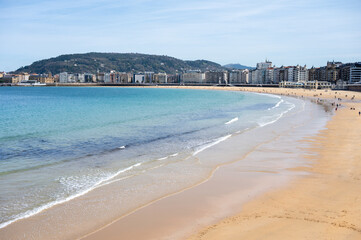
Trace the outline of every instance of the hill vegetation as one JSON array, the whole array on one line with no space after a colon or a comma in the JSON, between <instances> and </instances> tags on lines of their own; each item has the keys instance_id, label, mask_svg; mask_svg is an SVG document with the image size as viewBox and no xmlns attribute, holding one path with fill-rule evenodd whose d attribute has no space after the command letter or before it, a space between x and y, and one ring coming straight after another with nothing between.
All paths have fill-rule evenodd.
<instances>
[{"instance_id":1,"label":"hill vegetation","mask_svg":"<svg viewBox=\"0 0 361 240\"><path fill-rule=\"evenodd\" d=\"M255 68L251 67L239 64L229 64L222 66L228 69L234 69L238 70L249 69L253 69Z\"/></svg>"},{"instance_id":2,"label":"hill vegetation","mask_svg":"<svg viewBox=\"0 0 361 240\"><path fill-rule=\"evenodd\" d=\"M148 71L157 73L159 72L172 73L183 72L187 70L191 70L198 69L202 71L214 70L217 71L226 69L218 64L207 60L185 61L167 56L141 54L137 53L101 53L91 52L93 53L77 54L71 54L63 55L53 58L37 61L28 66L22 67L14 72L43 73L48 73L57 74L61 72L82 73L108 72L112 70L120 72L143 72Z\"/></svg>"}]
</instances>

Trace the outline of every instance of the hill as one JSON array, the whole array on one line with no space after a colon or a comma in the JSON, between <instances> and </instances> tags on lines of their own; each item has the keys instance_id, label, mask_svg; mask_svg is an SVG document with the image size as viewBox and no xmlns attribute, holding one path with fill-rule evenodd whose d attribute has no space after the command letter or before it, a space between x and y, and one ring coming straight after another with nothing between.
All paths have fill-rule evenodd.
<instances>
[{"instance_id":1,"label":"hill","mask_svg":"<svg viewBox=\"0 0 361 240\"><path fill-rule=\"evenodd\" d=\"M15 71L16 73L20 72L37 73L51 73L56 74L61 72L82 73L108 72L112 70L120 72L145 72L143 71L173 73L182 72L193 69L200 69L201 71L214 70L225 70L225 68L218 64L207 60L185 61L167 56L141 54L137 53L101 53L91 52L93 53L77 54L71 54L63 55L53 58L37 61L28 66L22 67Z\"/></svg>"},{"instance_id":2,"label":"hill","mask_svg":"<svg viewBox=\"0 0 361 240\"><path fill-rule=\"evenodd\" d=\"M228 69L236 69L240 70L247 69L253 69L255 68L251 67L239 64L229 64L222 66Z\"/></svg>"}]
</instances>

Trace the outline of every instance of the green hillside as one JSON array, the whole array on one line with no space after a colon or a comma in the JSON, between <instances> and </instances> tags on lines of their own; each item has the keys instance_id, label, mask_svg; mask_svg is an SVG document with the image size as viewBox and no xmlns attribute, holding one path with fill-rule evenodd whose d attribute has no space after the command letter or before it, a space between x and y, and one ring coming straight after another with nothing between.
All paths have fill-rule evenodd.
<instances>
[{"instance_id":1,"label":"green hillside","mask_svg":"<svg viewBox=\"0 0 361 240\"><path fill-rule=\"evenodd\" d=\"M204 60L186 61L167 56L151 55L135 53L92 53L63 55L53 58L37 61L28 66L17 69L16 72L41 73L48 73L57 74L61 72L82 73L108 72L112 70L120 72L141 72L148 71L158 73L158 72L175 73L193 69L200 69L201 71L214 70L225 70L222 66L216 63Z\"/></svg>"}]
</instances>

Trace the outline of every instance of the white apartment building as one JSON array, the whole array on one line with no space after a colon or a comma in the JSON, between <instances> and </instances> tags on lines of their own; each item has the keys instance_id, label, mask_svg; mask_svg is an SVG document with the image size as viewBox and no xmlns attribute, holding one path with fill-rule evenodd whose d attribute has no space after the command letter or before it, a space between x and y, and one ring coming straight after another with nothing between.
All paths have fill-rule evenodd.
<instances>
[{"instance_id":1,"label":"white apartment building","mask_svg":"<svg viewBox=\"0 0 361 240\"><path fill-rule=\"evenodd\" d=\"M287 70L287 81L292 82L294 82L294 71L295 67L288 67Z\"/></svg>"},{"instance_id":2,"label":"white apartment building","mask_svg":"<svg viewBox=\"0 0 361 240\"><path fill-rule=\"evenodd\" d=\"M297 82L307 82L309 77L308 70L305 65L304 67L297 66L294 70L294 81Z\"/></svg>"},{"instance_id":3,"label":"white apartment building","mask_svg":"<svg viewBox=\"0 0 361 240\"><path fill-rule=\"evenodd\" d=\"M247 69L243 70L242 69L241 79L241 83L245 84L248 83L249 83L249 70Z\"/></svg>"},{"instance_id":4,"label":"white apartment building","mask_svg":"<svg viewBox=\"0 0 361 240\"><path fill-rule=\"evenodd\" d=\"M267 69L271 67L272 67L272 62L271 62L266 59L266 61L264 62L257 63L257 69Z\"/></svg>"},{"instance_id":5,"label":"white apartment building","mask_svg":"<svg viewBox=\"0 0 361 240\"><path fill-rule=\"evenodd\" d=\"M350 76L349 83L355 83L360 82L361 84L361 67L360 67L355 66L350 68Z\"/></svg>"},{"instance_id":6,"label":"white apartment building","mask_svg":"<svg viewBox=\"0 0 361 240\"><path fill-rule=\"evenodd\" d=\"M105 73L104 76L104 82L106 83L110 83L111 81L110 73Z\"/></svg>"},{"instance_id":7,"label":"white apartment building","mask_svg":"<svg viewBox=\"0 0 361 240\"><path fill-rule=\"evenodd\" d=\"M134 77L134 82L137 83L144 83L145 78L144 74L135 74Z\"/></svg>"}]
</instances>

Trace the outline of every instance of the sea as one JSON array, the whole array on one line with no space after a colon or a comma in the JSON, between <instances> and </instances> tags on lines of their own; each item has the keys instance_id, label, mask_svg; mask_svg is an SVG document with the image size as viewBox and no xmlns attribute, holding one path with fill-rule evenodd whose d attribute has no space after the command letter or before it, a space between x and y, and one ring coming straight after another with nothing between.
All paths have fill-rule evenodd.
<instances>
[{"instance_id":1,"label":"sea","mask_svg":"<svg viewBox=\"0 0 361 240\"><path fill-rule=\"evenodd\" d=\"M96 87L1 87L0 95L0 228L4 228L20 219L24 219L56 206L73 200L114 182L120 182L131 177L149 174L150 170L166 167L164 171L175 171L179 164L226 140L235 134L240 134L272 124L302 105L302 101L279 96L233 91L183 89ZM167 175L165 179L172 182L172 175ZM184 171L179 177L185 176L192 181Z\"/></svg>"}]
</instances>

